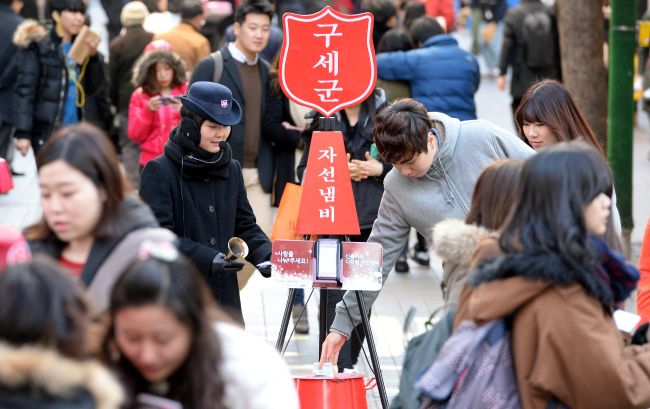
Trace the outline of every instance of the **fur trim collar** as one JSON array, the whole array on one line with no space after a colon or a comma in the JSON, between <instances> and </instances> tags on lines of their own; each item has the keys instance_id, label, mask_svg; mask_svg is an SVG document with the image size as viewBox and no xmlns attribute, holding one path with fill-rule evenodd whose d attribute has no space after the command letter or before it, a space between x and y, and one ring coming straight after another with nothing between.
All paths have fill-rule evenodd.
<instances>
[{"instance_id":1,"label":"fur trim collar","mask_svg":"<svg viewBox=\"0 0 650 409\"><path fill-rule=\"evenodd\" d=\"M566 286L577 283L583 287L588 294L598 299L605 310L610 311L613 300L612 291L604 281L586 267L563 255L548 251L541 251L534 253L515 253L505 254L482 264L471 273L468 279L468 284L475 287L488 282L519 276L533 281L552 282L560 286Z\"/></svg>"},{"instance_id":2,"label":"fur trim collar","mask_svg":"<svg viewBox=\"0 0 650 409\"><path fill-rule=\"evenodd\" d=\"M31 19L27 19L20 24L16 29L13 36L13 42L16 46L27 49L32 42L38 42L47 36L48 31L45 27L41 25L35 20Z\"/></svg>"},{"instance_id":3,"label":"fur trim collar","mask_svg":"<svg viewBox=\"0 0 650 409\"><path fill-rule=\"evenodd\" d=\"M432 240L436 252L445 262L450 261L460 264L470 264L474 249L479 242L488 237L491 233L489 230L483 227L470 224L465 224L463 220L455 219L447 219L440 222L434 227Z\"/></svg>"},{"instance_id":4,"label":"fur trim collar","mask_svg":"<svg viewBox=\"0 0 650 409\"><path fill-rule=\"evenodd\" d=\"M96 360L80 361L74 360L65 357L55 350L33 345L19 347L15 347L5 343L0 343L0 383L9 388L19 388L29 386L40 388L45 392L54 397L68 398L80 388L87 390L92 396L97 409L119 409L124 397L122 388L112 375Z\"/></svg>"},{"instance_id":5,"label":"fur trim collar","mask_svg":"<svg viewBox=\"0 0 650 409\"><path fill-rule=\"evenodd\" d=\"M164 62L168 64L174 69L176 82L183 85L187 80L187 67L185 61L175 52L167 50L153 50L148 52L139 58L134 65L133 74L131 82L136 88L145 85L147 81L147 77L149 69L158 62Z\"/></svg>"}]
</instances>

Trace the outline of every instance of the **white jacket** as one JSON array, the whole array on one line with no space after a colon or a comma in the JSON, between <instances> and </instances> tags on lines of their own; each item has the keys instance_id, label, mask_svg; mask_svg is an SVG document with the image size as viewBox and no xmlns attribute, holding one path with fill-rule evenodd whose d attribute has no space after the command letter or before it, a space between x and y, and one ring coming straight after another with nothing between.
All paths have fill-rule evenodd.
<instances>
[{"instance_id":1,"label":"white jacket","mask_svg":"<svg viewBox=\"0 0 650 409\"><path fill-rule=\"evenodd\" d=\"M299 409L299 402L294 383L286 363L276 350L263 340L233 325L221 322L215 324L214 328L221 342L223 356L220 371L225 383L224 405L230 409Z\"/></svg>"}]
</instances>

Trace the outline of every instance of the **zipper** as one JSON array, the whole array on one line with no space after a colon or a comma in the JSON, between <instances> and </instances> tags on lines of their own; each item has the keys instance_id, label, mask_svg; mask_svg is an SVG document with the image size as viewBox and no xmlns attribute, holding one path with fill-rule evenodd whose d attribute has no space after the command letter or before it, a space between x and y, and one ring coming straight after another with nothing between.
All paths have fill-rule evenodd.
<instances>
[{"instance_id":1,"label":"zipper","mask_svg":"<svg viewBox=\"0 0 650 409\"><path fill-rule=\"evenodd\" d=\"M57 48L57 53L59 57L60 62L64 63L62 72L61 89L59 101L54 121L50 126L50 130L47 136L49 139L55 127L59 121L60 115L62 110L65 103L65 99L67 90L67 79L68 73L67 68L58 49Z\"/></svg>"}]
</instances>

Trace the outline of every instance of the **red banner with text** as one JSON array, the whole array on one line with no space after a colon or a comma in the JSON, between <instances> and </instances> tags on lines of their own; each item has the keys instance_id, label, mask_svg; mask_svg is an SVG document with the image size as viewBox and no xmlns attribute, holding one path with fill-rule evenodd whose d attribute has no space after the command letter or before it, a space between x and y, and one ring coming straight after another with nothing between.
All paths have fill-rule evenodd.
<instances>
[{"instance_id":1,"label":"red banner with text","mask_svg":"<svg viewBox=\"0 0 650 409\"><path fill-rule=\"evenodd\" d=\"M307 166L304 177L303 192L300 205L296 230L296 234L343 235L359 235L360 233L356 209L343 139L342 132L314 132L311 143Z\"/></svg>"}]
</instances>

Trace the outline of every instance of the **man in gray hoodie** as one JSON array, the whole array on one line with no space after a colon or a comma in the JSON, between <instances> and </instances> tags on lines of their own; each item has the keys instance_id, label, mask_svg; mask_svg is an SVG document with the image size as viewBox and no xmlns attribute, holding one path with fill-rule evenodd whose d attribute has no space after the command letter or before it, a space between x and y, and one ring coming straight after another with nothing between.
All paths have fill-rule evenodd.
<instances>
[{"instance_id":1,"label":"man in gray hoodie","mask_svg":"<svg viewBox=\"0 0 650 409\"><path fill-rule=\"evenodd\" d=\"M379 153L386 162L391 163L393 168L384 179L384 192L377 217L368 241L381 244L383 248L383 280L384 284L413 226L423 237L430 238L434 225L446 218L464 219L470 208L474 184L484 168L493 161L502 158L526 159L535 152L514 135L487 121L481 120L461 121L440 113L428 113L423 105L413 99L402 99L384 109L376 117L373 135ZM353 328L362 321L355 294L347 291L343 302L337 305L336 316L323 346L320 367L326 362L338 362L338 353L346 339L350 338ZM363 295L367 308L371 307L378 295L379 291L364 291ZM351 314L349 318L345 305Z\"/></svg>"}]
</instances>

